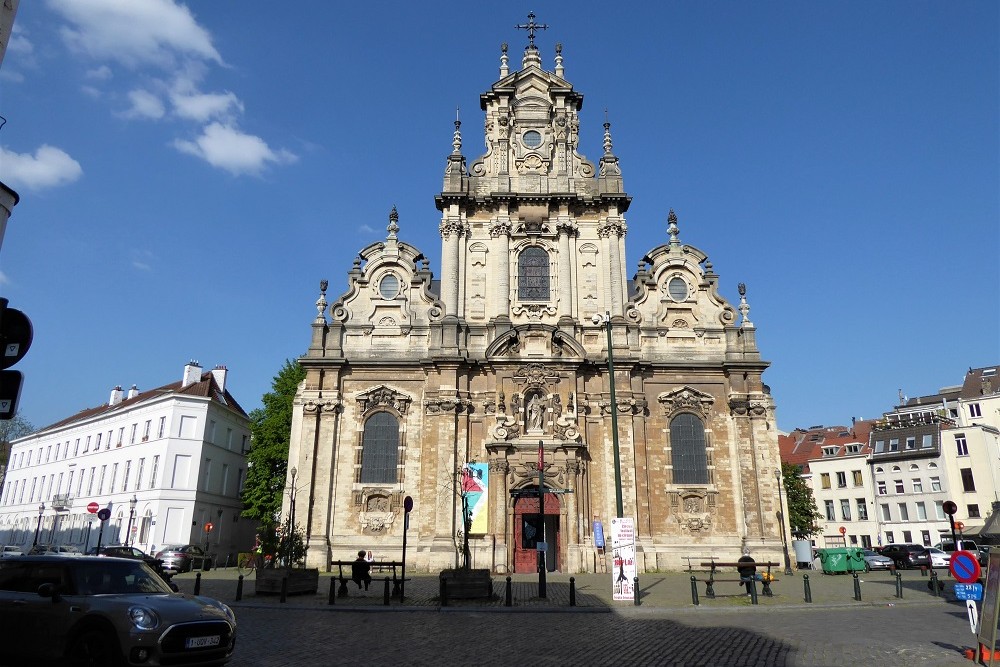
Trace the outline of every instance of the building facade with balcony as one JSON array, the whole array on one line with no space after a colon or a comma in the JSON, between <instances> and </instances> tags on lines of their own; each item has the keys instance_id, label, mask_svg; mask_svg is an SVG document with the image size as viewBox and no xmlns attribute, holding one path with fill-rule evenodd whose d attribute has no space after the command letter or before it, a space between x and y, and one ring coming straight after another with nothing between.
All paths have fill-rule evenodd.
<instances>
[{"instance_id":1,"label":"building facade with balcony","mask_svg":"<svg viewBox=\"0 0 1000 667\"><path fill-rule=\"evenodd\" d=\"M134 386L127 392L116 386L106 404L89 409L12 442L6 480L0 492L0 543L30 547L36 541L41 544L73 545L83 550L96 545L101 527L96 515L87 509L91 503L110 510L111 516L103 527L103 544L127 542L150 553L166 544L205 544L222 558L245 549L253 542L254 525L241 517L240 492L245 475L250 436L248 416L226 388L227 369L221 366L205 373L195 361L185 365L181 380L142 393Z\"/></svg>"}]
</instances>

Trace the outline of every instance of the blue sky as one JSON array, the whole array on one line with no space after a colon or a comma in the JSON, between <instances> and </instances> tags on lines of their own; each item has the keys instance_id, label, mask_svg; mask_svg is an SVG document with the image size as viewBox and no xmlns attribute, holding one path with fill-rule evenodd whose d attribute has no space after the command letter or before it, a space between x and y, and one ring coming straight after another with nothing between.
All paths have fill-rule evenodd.
<instances>
[{"instance_id":1,"label":"blue sky","mask_svg":"<svg viewBox=\"0 0 1000 667\"><path fill-rule=\"evenodd\" d=\"M514 28L532 9L549 28L536 38L547 69L552 69L555 42L563 43L566 76L585 97L581 127L582 153L599 158L606 108L629 195L628 267L665 240L668 209L679 216L681 240L707 252L730 302L744 281L782 430L876 416L894 405L898 390L915 397L961 381L967 368L1000 362L1000 167L997 2L663 2L637 9L600 2L499 5L485 3L175 2L171 0L38 0L21 4L0 77L0 179L20 193L0 254L0 292L34 321L35 344L17 368L26 374L20 413L39 427L104 402L115 384L146 389L180 379L185 361L228 365L231 390L248 410L257 407L282 363L307 349L320 279L329 279L332 296L346 290L346 274L358 249L384 237L389 209L398 206L401 238L423 250L440 276L439 216L432 199L440 189L457 106L463 119L464 152L470 162L483 151L480 95L498 78L500 43L508 42L516 66L527 36Z\"/></svg>"}]
</instances>

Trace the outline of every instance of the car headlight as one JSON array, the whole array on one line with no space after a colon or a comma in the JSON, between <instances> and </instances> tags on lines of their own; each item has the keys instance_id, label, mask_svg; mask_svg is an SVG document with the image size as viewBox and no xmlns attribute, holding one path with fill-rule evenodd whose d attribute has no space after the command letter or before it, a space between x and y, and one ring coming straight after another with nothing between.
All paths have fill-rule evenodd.
<instances>
[{"instance_id":1,"label":"car headlight","mask_svg":"<svg viewBox=\"0 0 1000 667\"><path fill-rule=\"evenodd\" d=\"M133 606L128 609L128 613L131 621L136 628L143 630L151 630L155 628L159 625L159 619L155 612L147 608L139 606Z\"/></svg>"}]
</instances>

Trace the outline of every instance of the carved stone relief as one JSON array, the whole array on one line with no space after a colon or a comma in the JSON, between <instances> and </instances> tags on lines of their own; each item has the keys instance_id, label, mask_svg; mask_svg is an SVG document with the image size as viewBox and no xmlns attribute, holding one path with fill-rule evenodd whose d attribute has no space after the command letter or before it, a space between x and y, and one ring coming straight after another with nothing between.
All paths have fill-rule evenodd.
<instances>
[{"instance_id":1,"label":"carved stone relief","mask_svg":"<svg viewBox=\"0 0 1000 667\"><path fill-rule=\"evenodd\" d=\"M708 417L715 399L709 394L697 390L691 387L686 386L681 388L659 394L657 399L663 409L664 414L669 416L681 411L691 411L704 417Z\"/></svg>"}]
</instances>

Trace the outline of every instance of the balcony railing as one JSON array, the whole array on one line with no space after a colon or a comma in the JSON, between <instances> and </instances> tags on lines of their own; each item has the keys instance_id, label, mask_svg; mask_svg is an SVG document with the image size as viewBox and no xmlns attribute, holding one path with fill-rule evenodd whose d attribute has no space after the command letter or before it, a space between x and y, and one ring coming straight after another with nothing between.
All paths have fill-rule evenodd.
<instances>
[{"instance_id":1,"label":"balcony railing","mask_svg":"<svg viewBox=\"0 0 1000 667\"><path fill-rule=\"evenodd\" d=\"M69 511L72 507L72 499L70 494L57 494L52 497L51 506L56 511Z\"/></svg>"}]
</instances>

